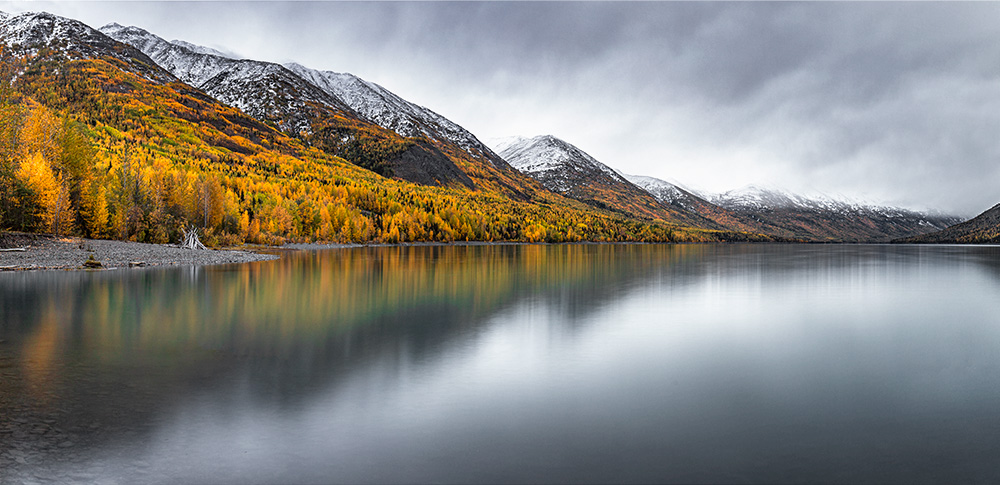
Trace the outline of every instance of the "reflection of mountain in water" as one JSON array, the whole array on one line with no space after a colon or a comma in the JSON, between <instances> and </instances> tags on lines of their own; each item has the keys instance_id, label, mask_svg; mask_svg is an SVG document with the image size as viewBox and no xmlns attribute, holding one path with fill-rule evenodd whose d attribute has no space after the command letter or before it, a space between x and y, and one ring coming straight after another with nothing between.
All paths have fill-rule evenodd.
<instances>
[{"instance_id":1,"label":"reflection of mountain in water","mask_svg":"<svg viewBox=\"0 0 1000 485\"><path fill-rule=\"evenodd\" d=\"M574 482L634 469L636 481L722 481L736 471L787 482L827 476L838 466L880 451L885 439L870 441L868 422L905 419L910 430L892 435L893 450L905 448L913 432L965 438L969 434L925 413L923 393L944 385L937 416L959 416L972 429L989 429L994 412L971 412L965 403L995 403L994 322L982 320L998 269L998 248L858 245L572 245L377 248L289 253L282 261L232 267L136 270L96 273L27 273L0 275L0 460L0 481L96 482L108 477L128 477L135 482L202 481L223 469L233 472L233 481L270 482L414 478L468 481L471 475L503 482L522 469ZM804 472L772 470L782 457L802 457ZM991 443L974 440L951 455L964 456ZM819 453L801 452L833 441L845 444ZM749 462L717 451L749 450ZM720 457L720 466L702 467L698 461ZM830 434L800 433L803 424ZM457 467L456 456L476 462ZM910 463L926 462L917 452Z\"/></svg>"},{"instance_id":2,"label":"reflection of mountain in water","mask_svg":"<svg viewBox=\"0 0 1000 485\"><path fill-rule=\"evenodd\" d=\"M12 431L46 420L53 435L4 436L31 448L50 449L38 459L60 455L59 442L73 449L133 440L154 426L169 410L196 393L228 386L249 386L250 397L290 406L375 361L403 366L424 362L445 347L475 336L491 316L526 301L541 302L563 314L562 321L575 323L652 274L664 271L678 276L705 251L703 246L599 245L532 246L504 245L370 248L289 253L281 261L230 267L134 270L97 273L19 273L0 277L0 304L7 319L0 323L0 365L5 366L0 412Z\"/></svg>"}]
</instances>

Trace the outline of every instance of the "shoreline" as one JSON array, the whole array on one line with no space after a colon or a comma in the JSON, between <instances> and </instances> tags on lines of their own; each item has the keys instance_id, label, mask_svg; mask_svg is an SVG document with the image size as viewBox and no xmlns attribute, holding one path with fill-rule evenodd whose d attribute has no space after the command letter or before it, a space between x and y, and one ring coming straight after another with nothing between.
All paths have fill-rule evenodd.
<instances>
[{"instance_id":1,"label":"shoreline","mask_svg":"<svg viewBox=\"0 0 1000 485\"><path fill-rule=\"evenodd\" d=\"M278 259L278 255L258 253L246 250L215 249L203 250L184 249L175 245L142 243L126 241L88 239L76 237L59 237L50 235L23 233L2 233L5 249L0 250L0 272L50 270L109 270L136 267L171 266L197 266L253 262ZM86 266L87 260L92 257L100 266Z\"/></svg>"},{"instance_id":2,"label":"shoreline","mask_svg":"<svg viewBox=\"0 0 1000 485\"><path fill-rule=\"evenodd\" d=\"M89 239L78 237L62 237L46 234L6 232L0 234L0 272L37 271L97 271L160 266L199 266L244 263L279 259L278 252L287 251L342 249L373 247L519 245L528 244L547 244L502 241L418 242L387 244L292 243L281 246L250 246L246 249L219 249L197 250L184 249L174 244L154 244L128 241ZM91 256L101 266L89 267L85 264ZM610 244L590 242L576 242L567 244ZM615 244L649 244L645 243L610 243Z\"/></svg>"},{"instance_id":3,"label":"shoreline","mask_svg":"<svg viewBox=\"0 0 1000 485\"><path fill-rule=\"evenodd\" d=\"M160 266L197 266L244 263L279 259L278 252L289 251L362 248L371 247L522 245L529 244L548 244L502 241L416 242L388 244L384 243L353 244L331 243L292 243L281 246L249 246L244 249L221 249L193 250L181 248L175 244L154 244L126 241L89 239L77 237L59 237L54 235L13 232L0 232L0 272L54 270L72 271L87 270L108 270ZM567 244L653 244L657 243L628 242L604 243L581 241ZM877 243L846 243L814 242L810 244L888 244L883 242ZM101 266L89 267L85 265L91 255ZM700 244L696 243L667 243L672 244Z\"/></svg>"}]
</instances>

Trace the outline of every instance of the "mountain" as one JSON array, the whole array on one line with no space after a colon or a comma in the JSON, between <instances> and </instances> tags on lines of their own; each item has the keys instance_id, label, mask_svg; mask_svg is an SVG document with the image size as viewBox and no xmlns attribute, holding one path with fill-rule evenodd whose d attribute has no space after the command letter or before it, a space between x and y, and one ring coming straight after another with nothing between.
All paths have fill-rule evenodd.
<instances>
[{"instance_id":1,"label":"mountain","mask_svg":"<svg viewBox=\"0 0 1000 485\"><path fill-rule=\"evenodd\" d=\"M209 47L196 45L182 40L175 40L177 39L170 41L170 43L186 48L198 53L205 54L209 54L217 56L237 59L240 57L223 52ZM114 26L118 24L110 24Z\"/></svg>"},{"instance_id":2,"label":"mountain","mask_svg":"<svg viewBox=\"0 0 1000 485\"><path fill-rule=\"evenodd\" d=\"M233 59L185 42L169 42L138 27L127 27L112 23L100 28L101 32L123 43L134 46L185 83L200 89L213 97L285 132L317 146L323 150L380 173L427 185L448 185L459 184L473 189L476 185L451 159L425 140L408 139L363 119L347 104L336 95L323 90L280 64L244 59Z\"/></svg>"},{"instance_id":3,"label":"mountain","mask_svg":"<svg viewBox=\"0 0 1000 485\"><path fill-rule=\"evenodd\" d=\"M1000 203L979 215L967 221L955 224L942 230L928 234L898 240L893 242L926 243L965 243L988 244L1000 243Z\"/></svg>"},{"instance_id":4,"label":"mountain","mask_svg":"<svg viewBox=\"0 0 1000 485\"><path fill-rule=\"evenodd\" d=\"M627 180L648 192L661 202L670 204L687 205L691 204L694 200L705 201L701 197L686 189L677 184L649 176L622 174Z\"/></svg>"},{"instance_id":5,"label":"mountain","mask_svg":"<svg viewBox=\"0 0 1000 485\"><path fill-rule=\"evenodd\" d=\"M494 148L511 166L539 181L545 188L595 207L616 211L638 217L683 223L711 229L720 229L719 225L696 214L662 204L648 192L637 186L613 169L595 159L575 146L551 135L544 135L531 138L515 137L493 140Z\"/></svg>"},{"instance_id":6,"label":"mountain","mask_svg":"<svg viewBox=\"0 0 1000 485\"><path fill-rule=\"evenodd\" d=\"M710 201L719 206L743 215L747 215L763 223L780 229L782 234L822 241L886 242L893 239L917 235L939 230L961 221L951 216L927 214L906 209L865 204L825 197L807 197L777 189L750 185L743 188L708 196Z\"/></svg>"},{"instance_id":7,"label":"mountain","mask_svg":"<svg viewBox=\"0 0 1000 485\"><path fill-rule=\"evenodd\" d=\"M465 128L429 109L406 100L381 86L349 73L341 73L311 69L296 63L286 63L286 67L327 93L342 100L363 118L371 122L405 137L427 139L454 161L480 185L498 190L520 199L530 199L538 188Z\"/></svg>"},{"instance_id":8,"label":"mountain","mask_svg":"<svg viewBox=\"0 0 1000 485\"><path fill-rule=\"evenodd\" d=\"M522 200L534 199L540 187L508 165L464 128L428 109L409 102L384 88L350 74L313 70L296 63L284 65L245 59L233 59L215 50L181 41L169 42L140 28L109 24L100 30L116 39L137 47L181 79L215 97L326 151L383 174L427 185L461 185L467 188L497 191Z\"/></svg>"},{"instance_id":9,"label":"mountain","mask_svg":"<svg viewBox=\"0 0 1000 485\"><path fill-rule=\"evenodd\" d=\"M696 214L705 219L712 221L719 226L741 231L745 231L773 235L781 238L796 239L808 238L803 235L794 233L785 229L760 220L755 214L732 210L710 202L700 195L677 184L652 177L636 175L623 175L630 181L652 195L662 204L684 211Z\"/></svg>"},{"instance_id":10,"label":"mountain","mask_svg":"<svg viewBox=\"0 0 1000 485\"><path fill-rule=\"evenodd\" d=\"M483 157L492 164L498 166L507 166L506 162L464 128L431 110L407 101L377 84L366 81L350 73L340 73L310 69L296 63L289 63L284 66L331 95L336 96L367 120L407 137L425 136L435 141L454 145L458 148L471 154Z\"/></svg>"},{"instance_id":11,"label":"mountain","mask_svg":"<svg viewBox=\"0 0 1000 485\"><path fill-rule=\"evenodd\" d=\"M117 43L81 22L43 12L29 12L16 15L4 13L0 17L0 39L9 49L4 53L7 58L44 57L55 56L62 60L68 60L103 56L124 63L126 68L138 73L147 79L159 83L175 81L176 77L159 67L153 60L137 49Z\"/></svg>"},{"instance_id":12,"label":"mountain","mask_svg":"<svg viewBox=\"0 0 1000 485\"><path fill-rule=\"evenodd\" d=\"M935 231L958 221L954 218L928 215L903 209L863 205L827 198L810 198L778 190L752 186L719 194L702 196L675 184L648 176L623 175L567 142L551 136L541 136L532 138L515 137L493 140L494 148L515 168L537 179L548 189L597 207L612 209L639 217L656 218L711 229L724 229L768 235L779 239L818 241L884 241Z\"/></svg>"},{"instance_id":13,"label":"mountain","mask_svg":"<svg viewBox=\"0 0 1000 485\"><path fill-rule=\"evenodd\" d=\"M206 245L279 244L284 241L395 242L422 241L683 241L768 240L757 235L707 230L635 218L623 212L598 210L541 188L540 183L509 168L531 197L523 198L483 188L494 181L485 176L476 179L477 191L455 183L417 184L398 176L388 179L362 167L365 156L396 160L416 146L443 153L426 135L408 138L371 123L329 100L330 94L318 88L296 97L292 87L310 89L307 82L283 66L234 60L174 43L159 44L163 52L199 56L200 68L181 62L173 68L189 80L203 79L201 88L186 83L145 53L74 20L41 13L0 16L0 228L159 243L177 241L183 230L196 226ZM259 92L267 100L246 99L248 111L267 105L278 111L251 116L236 106L243 98L229 98L232 105L215 98L240 94L226 91L238 77L248 90L260 89L247 74L260 75L277 93ZM300 101L312 132L295 134L280 130ZM343 159L315 136L319 133L343 134L347 150ZM499 182L507 174L485 162L493 171Z\"/></svg>"}]
</instances>

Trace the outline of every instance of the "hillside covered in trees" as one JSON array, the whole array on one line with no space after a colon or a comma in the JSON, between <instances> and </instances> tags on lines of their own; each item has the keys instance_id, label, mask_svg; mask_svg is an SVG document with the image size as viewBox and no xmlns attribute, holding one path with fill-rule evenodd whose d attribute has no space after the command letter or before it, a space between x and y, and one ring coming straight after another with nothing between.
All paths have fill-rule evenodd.
<instances>
[{"instance_id":1,"label":"hillside covered in trees","mask_svg":"<svg viewBox=\"0 0 1000 485\"><path fill-rule=\"evenodd\" d=\"M762 235L687 227L662 220L637 218L610 211L596 209L539 188L525 201L489 187L472 188L461 184L423 185L378 174L226 105L174 77L141 52L74 21L37 13L28 25L5 25L0 46L0 228L161 243L177 241L183 227L197 225L210 245L277 244L288 241L372 242L441 241L659 241L770 240ZM372 160L399 148L385 143L419 143L402 137L372 138L354 134L351 148L357 158Z\"/></svg>"}]
</instances>

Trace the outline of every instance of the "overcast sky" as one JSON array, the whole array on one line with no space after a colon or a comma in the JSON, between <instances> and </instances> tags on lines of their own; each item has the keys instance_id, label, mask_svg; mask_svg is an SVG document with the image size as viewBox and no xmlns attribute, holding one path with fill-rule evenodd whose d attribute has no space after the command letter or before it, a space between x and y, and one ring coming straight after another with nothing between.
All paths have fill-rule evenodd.
<instances>
[{"instance_id":1,"label":"overcast sky","mask_svg":"<svg viewBox=\"0 0 1000 485\"><path fill-rule=\"evenodd\" d=\"M453 120L484 140L501 136L552 134L580 147L602 162L625 172L674 180L701 190L722 191L753 183L972 216L1000 202L1000 3L900 3L446 2L142 2L16 3L0 1L0 11L44 10L75 18L97 27L109 22L140 26L169 40L181 39L257 59L280 62L295 61L313 68L354 73Z\"/></svg>"}]
</instances>

